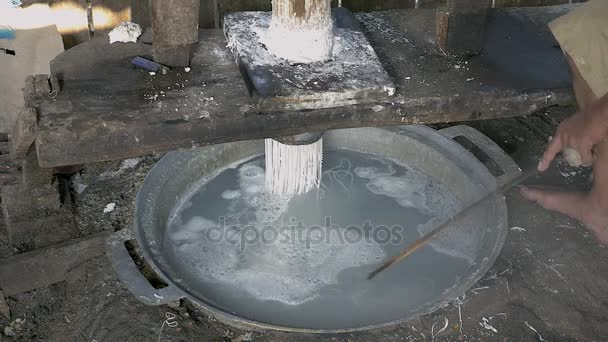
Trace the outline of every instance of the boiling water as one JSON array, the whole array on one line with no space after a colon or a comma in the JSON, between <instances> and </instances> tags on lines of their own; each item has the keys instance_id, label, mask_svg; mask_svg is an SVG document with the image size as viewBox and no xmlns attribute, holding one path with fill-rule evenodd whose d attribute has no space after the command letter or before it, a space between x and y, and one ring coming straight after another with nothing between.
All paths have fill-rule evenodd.
<instances>
[{"instance_id":1,"label":"boiling water","mask_svg":"<svg viewBox=\"0 0 608 342\"><path fill-rule=\"evenodd\" d=\"M411 256L408 260L386 271L371 282L366 277L388 257L397 254L431 228L437 214L443 216L456 210L456 200L441 184L412 167L353 151L338 150L326 153L320 189L291 199L266 193L265 186L264 156L244 161L224 170L195 189L172 214L164 243L170 254L169 263L180 283L216 307L245 318L277 325L318 329L356 326L360 324L381 323L401 318L450 289L471 266L476 246L466 241L473 240L466 230L457 230Z\"/></svg>"}]
</instances>

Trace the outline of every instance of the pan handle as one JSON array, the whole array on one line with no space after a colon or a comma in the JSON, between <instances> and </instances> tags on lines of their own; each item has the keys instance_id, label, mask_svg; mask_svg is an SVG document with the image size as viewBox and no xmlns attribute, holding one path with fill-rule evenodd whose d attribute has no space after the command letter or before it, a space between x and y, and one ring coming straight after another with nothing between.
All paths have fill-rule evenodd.
<instances>
[{"instance_id":1,"label":"pan handle","mask_svg":"<svg viewBox=\"0 0 608 342\"><path fill-rule=\"evenodd\" d=\"M477 130L469 126L463 125L459 125L446 128L439 131L441 134L455 140L458 137L464 137L472 143L494 161L503 172L501 175L495 176L498 189L509 183L521 174L522 172L521 168L492 140Z\"/></svg>"},{"instance_id":2,"label":"pan handle","mask_svg":"<svg viewBox=\"0 0 608 342\"><path fill-rule=\"evenodd\" d=\"M131 229L123 229L116 232L108 237L107 242L107 253L113 267L121 281L125 284L128 289L138 300L147 305L161 305L176 301L186 297L182 291L171 285L161 289L155 289L141 273L135 264L126 247L124 242L134 239Z\"/></svg>"}]
</instances>

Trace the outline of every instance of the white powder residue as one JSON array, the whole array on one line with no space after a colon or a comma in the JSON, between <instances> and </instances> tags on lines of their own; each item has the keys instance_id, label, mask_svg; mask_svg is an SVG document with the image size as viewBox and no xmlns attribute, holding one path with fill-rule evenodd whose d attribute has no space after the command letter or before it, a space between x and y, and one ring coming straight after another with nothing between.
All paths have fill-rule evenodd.
<instances>
[{"instance_id":1,"label":"white powder residue","mask_svg":"<svg viewBox=\"0 0 608 342\"><path fill-rule=\"evenodd\" d=\"M109 34L109 42L112 44L117 42L130 43L128 42L136 43L139 37L142 33L142 28L137 24L132 22L126 21L116 26Z\"/></svg>"},{"instance_id":2,"label":"white powder residue","mask_svg":"<svg viewBox=\"0 0 608 342\"><path fill-rule=\"evenodd\" d=\"M103 211L103 213L109 213L115 210L116 204L117 203L110 203L106 205Z\"/></svg>"},{"instance_id":3,"label":"white powder residue","mask_svg":"<svg viewBox=\"0 0 608 342\"><path fill-rule=\"evenodd\" d=\"M261 37L260 41L266 45L269 52L280 58L296 63L309 63L326 60L330 57L333 46L333 35L331 27L323 29L299 30L287 30L281 26L272 25L268 31Z\"/></svg>"}]
</instances>

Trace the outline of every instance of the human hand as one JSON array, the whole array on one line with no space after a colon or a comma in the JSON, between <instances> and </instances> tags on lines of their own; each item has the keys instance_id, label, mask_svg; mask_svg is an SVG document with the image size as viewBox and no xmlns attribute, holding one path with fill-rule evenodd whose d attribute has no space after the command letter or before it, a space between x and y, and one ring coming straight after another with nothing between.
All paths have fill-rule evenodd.
<instances>
[{"instance_id":1,"label":"human hand","mask_svg":"<svg viewBox=\"0 0 608 342\"><path fill-rule=\"evenodd\" d=\"M595 102L585 110L577 113L560 124L537 169L542 172L547 170L557 154L568 148L574 149L580 154L583 165L593 163L593 150L594 146L608 139L608 96L605 97Z\"/></svg>"}]
</instances>

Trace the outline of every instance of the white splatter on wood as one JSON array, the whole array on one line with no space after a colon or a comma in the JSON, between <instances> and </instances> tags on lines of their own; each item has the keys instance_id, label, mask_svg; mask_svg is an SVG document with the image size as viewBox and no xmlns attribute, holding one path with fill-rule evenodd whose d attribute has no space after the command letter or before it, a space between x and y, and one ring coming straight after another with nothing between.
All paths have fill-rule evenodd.
<instances>
[{"instance_id":1,"label":"white splatter on wood","mask_svg":"<svg viewBox=\"0 0 608 342\"><path fill-rule=\"evenodd\" d=\"M479 325L485 329L491 331L495 333L498 333L498 330L493 326L488 322L490 322L488 318L484 317L483 317L481 322L479 322Z\"/></svg>"},{"instance_id":2,"label":"white splatter on wood","mask_svg":"<svg viewBox=\"0 0 608 342\"><path fill-rule=\"evenodd\" d=\"M111 203L107 204L103 211L105 213L109 213L115 210L116 204L117 203Z\"/></svg>"}]
</instances>

